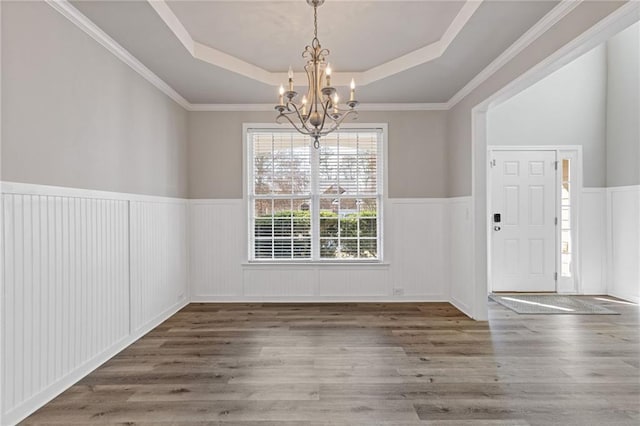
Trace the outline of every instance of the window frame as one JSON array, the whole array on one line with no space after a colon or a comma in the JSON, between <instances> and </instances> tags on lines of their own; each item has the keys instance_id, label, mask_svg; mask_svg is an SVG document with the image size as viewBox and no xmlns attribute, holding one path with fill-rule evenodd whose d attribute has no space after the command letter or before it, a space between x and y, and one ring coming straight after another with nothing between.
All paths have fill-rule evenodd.
<instances>
[{"instance_id":1,"label":"window frame","mask_svg":"<svg viewBox=\"0 0 640 426\"><path fill-rule=\"evenodd\" d=\"M255 198L251 188L253 181L253 170L252 141L249 135L253 132L281 132L296 131L292 125L268 123L243 123L243 209L246 241L244 261L249 264L284 264L288 265L347 264L383 264L385 249L385 226L384 213L387 209L388 200L387 169L387 151L388 129L387 123L372 123L342 124L338 131L357 132L379 132L377 159L378 168L376 172L380 192L375 193L371 198L376 198L378 203L377 232L378 255L376 259L360 258L320 258L319 248L320 246L319 223L320 212L318 208L312 210L312 227L311 231L312 257L299 259L291 258L263 259L255 258L254 247L255 236L252 227L252 218L251 211ZM314 151L311 161L316 163L312 165L312 188L310 196L313 205L319 206L321 194L316 193L317 175L313 170L317 170L319 155Z\"/></svg>"}]
</instances>

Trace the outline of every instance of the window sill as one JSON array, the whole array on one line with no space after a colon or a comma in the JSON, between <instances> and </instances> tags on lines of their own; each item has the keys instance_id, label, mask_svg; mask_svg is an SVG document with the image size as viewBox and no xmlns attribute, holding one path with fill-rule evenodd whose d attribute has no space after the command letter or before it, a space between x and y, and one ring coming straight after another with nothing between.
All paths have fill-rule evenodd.
<instances>
[{"instance_id":1,"label":"window sill","mask_svg":"<svg viewBox=\"0 0 640 426\"><path fill-rule=\"evenodd\" d=\"M388 268L391 263L379 261L343 261L339 262L333 261L312 261L296 262L274 261L248 261L241 264L242 268L266 268L275 266L280 267L308 268L309 267L347 267L351 268L356 267L361 267Z\"/></svg>"}]
</instances>

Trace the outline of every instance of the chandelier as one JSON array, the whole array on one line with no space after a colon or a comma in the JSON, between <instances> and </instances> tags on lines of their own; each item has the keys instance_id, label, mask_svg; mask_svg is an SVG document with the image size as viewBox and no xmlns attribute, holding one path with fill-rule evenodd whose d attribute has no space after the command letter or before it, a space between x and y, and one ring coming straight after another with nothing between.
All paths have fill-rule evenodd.
<instances>
[{"instance_id":1,"label":"chandelier","mask_svg":"<svg viewBox=\"0 0 640 426\"><path fill-rule=\"evenodd\" d=\"M347 116L352 115L358 116L355 108L359 103L355 98L355 81L351 80L349 101L345 103L348 108L340 107L338 94L335 88L331 86L331 68L325 59L329 54L329 50L322 48L317 36L317 8L323 4L325 0L305 0L314 10L314 37L310 45L306 46L302 54L302 58L307 58L307 62L304 68L308 79L308 91L298 104L296 100L298 93L294 91L293 76L293 71L290 66L288 73L288 91L281 85L279 91L279 103L275 107L279 114L275 121L282 124L282 119L286 119L297 131L314 139L313 145L317 149L320 145L319 138L336 130Z\"/></svg>"}]
</instances>

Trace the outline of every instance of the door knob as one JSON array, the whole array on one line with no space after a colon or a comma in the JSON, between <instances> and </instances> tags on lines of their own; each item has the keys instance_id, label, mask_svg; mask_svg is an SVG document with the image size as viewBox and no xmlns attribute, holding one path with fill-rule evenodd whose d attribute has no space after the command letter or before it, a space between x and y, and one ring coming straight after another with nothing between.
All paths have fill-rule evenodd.
<instances>
[{"instance_id":1,"label":"door knob","mask_svg":"<svg viewBox=\"0 0 640 426\"><path fill-rule=\"evenodd\" d=\"M500 231L501 229L501 227L497 225L495 225L493 229L495 230L493 231Z\"/></svg>"}]
</instances>

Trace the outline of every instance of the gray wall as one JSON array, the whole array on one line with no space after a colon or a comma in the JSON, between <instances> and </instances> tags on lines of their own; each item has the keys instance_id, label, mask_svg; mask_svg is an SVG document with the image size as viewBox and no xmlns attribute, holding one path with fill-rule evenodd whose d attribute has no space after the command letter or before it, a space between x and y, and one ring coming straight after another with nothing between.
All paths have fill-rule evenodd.
<instances>
[{"instance_id":1,"label":"gray wall","mask_svg":"<svg viewBox=\"0 0 640 426\"><path fill-rule=\"evenodd\" d=\"M3 2L2 7L2 180L126 192L200 198L240 198L242 194L242 122L273 122L274 112L251 113L215 112L188 113L47 5L33 2ZM621 2L585 2L464 99L452 111L400 112L362 112L359 122L389 122L389 197L445 197L471 194L471 109L480 102L618 7ZM622 176L609 176L607 183L634 182L633 173ZM629 159L625 148L608 153ZM629 141L634 137L632 128L628 131L621 140ZM619 146L628 147L628 141Z\"/></svg>"},{"instance_id":2,"label":"gray wall","mask_svg":"<svg viewBox=\"0 0 640 426\"><path fill-rule=\"evenodd\" d=\"M448 193L450 197L472 195L472 128L471 113L472 109L557 50L578 36L626 2L615 1L603 1L601 2L583 2L558 23L545 33L468 95L453 108L449 112L447 120L448 166ZM485 173L485 169L477 170L478 176ZM485 190L479 186L475 189L481 193Z\"/></svg>"},{"instance_id":3,"label":"gray wall","mask_svg":"<svg viewBox=\"0 0 640 426\"><path fill-rule=\"evenodd\" d=\"M48 5L40 2L2 2L2 180L112 191L183 197L187 195L187 112L162 93Z\"/></svg>"},{"instance_id":4,"label":"gray wall","mask_svg":"<svg viewBox=\"0 0 640 426\"><path fill-rule=\"evenodd\" d=\"M607 136L607 150L606 154L607 162L606 186L640 185L640 23L636 23L611 39L607 42L608 59Z\"/></svg>"},{"instance_id":5,"label":"gray wall","mask_svg":"<svg viewBox=\"0 0 640 426\"><path fill-rule=\"evenodd\" d=\"M581 145L583 149L583 163L584 187L605 187L606 169L605 159L607 84L607 47L602 44L496 107L489 110L487 136L488 145L511 146L561 145Z\"/></svg>"},{"instance_id":6,"label":"gray wall","mask_svg":"<svg viewBox=\"0 0 640 426\"><path fill-rule=\"evenodd\" d=\"M388 123L389 134L388 149L388 196L394 198L410 198L446 197L446 111L388 112L374 112L362 111L356 123ZM242 150L242 123L274 123L276 112L194 112L189 114L189 198L243 198L242 179L243 167Z\"/></svg>"}]
</instances>

